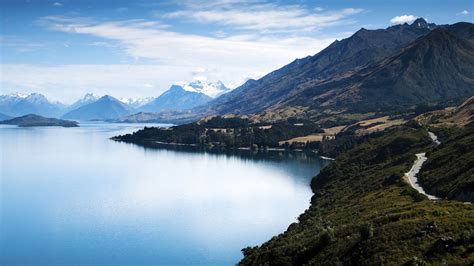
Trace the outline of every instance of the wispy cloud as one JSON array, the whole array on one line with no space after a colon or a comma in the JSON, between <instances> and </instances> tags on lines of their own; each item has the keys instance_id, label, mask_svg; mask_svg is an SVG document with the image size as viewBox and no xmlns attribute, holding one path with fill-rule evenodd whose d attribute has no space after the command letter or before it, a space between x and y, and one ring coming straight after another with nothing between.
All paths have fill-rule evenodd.
<instances>
[{"instance_id":1,"label":"wispy cloud","mask_svg":"<svg viewBox=\"0 0 474 266\"><path fill-rule=\"evenodd\" d=\"M399 15L401 16L396 16L389 20L393 24L397 24L410 23L417 19L417 17L413 15Z\"/></svg>"},{"instance_id":2,"label":"wispy cloud","mask_svg":"<svg viewBox=\"0 0 474 266\"><path fill-rule=\"evenodd\" d=\"M43 93L58 100L70 103L80 97L87 92L93 92L102 95L109 94L119 97L133 97L156 96L163 92L166 88L161 88L153 84L171 84L177 80L180 80L187 71L186 67L173 66L139 65L116 64L110 65L54 65L56 66L42 65L4 64L1 67L2 76L0 84L3 93L8 93L16 91L22 91L29 92L33 91ZM188 79L192 76L188 75Z\"/></svg>"},{"instance_id":3,"label":"wispy cloud","mask_svg":"<svg viewBox=\"0 0 474 266\"><path fill-rule=\"evenodd\" d=\"M165 14L163 18L149 19L108 20L89 17L73 16L45 16L36 21L37 25L50 30L68 34L92 36L98 39L89 42L90 45L103 47L124 53L134 60L122 65L67 65L49 66L12 64L3 66L2 88L27 86L33 88L46 88L50 91L68 89L69 95L58 93L64 97L78 97L86 91L91 91L103 94L111 94L124 97L157 96L178 80L190 80L197 76L203 76L212 81L220 80L230 87L236 87L250 78L257 78L290 62L297 58L315 54L336 39L347 37L349 33L326 35L322 34L319 29L340 23L349 23L349 17L363 10L355 8L349 8L338 10L309 9L295 5L281 7L271 4L249 0L245 1L221 0L222 1L187 2L179 18L177 12ZM176 20L195 23L210 23L222 26L214 34L200 35L187 32L178 32L168 24L169 20ZM235 7L237 2L251 8L240 7L229 10L229 6ZM194 16L190 10L198 11ZM220 16L217 11L225 11Z\"/></svg>"},{"instance_id":4,"label":"wispy cloud","mask_svg":"<svg viewBox=\"0 0 474 266\"><path fill-rule=\"evenodd\" d=\"M132 58L151 59L163 66L182 66L190 71L200 67L207 69L211 79L221 79L228 83L233 83L242 76L246 76L250 73L271 71L295 59L316 53L340 36L320 36L316 37L298 36L287 36L283 37L249 34L233 35L226 37L212 37L181 33L170 31L167 26L155 21L136 20L118 21L97 21L91 18L79 17L47 16L39 20L40 25L56 31L74 34L85 34L120 43L120 48ZM104 45L101 41L95 45Z\"/></svg>"},{"instance_id":5,"label":"wispy cloud","mask_svg":"<svg viewBox=\"0 0 474 266\"><path fill-rule=\"evenodd\" d=\"M465 10L462 11L456 14L459 15L468 15L471 13L469 11Z\"/></svg>"},{"instance_id":6,"label":"wispy cloud","mask_svg":"<svg viewBox=\"0 0 474 266\"><path fill-rule=\"evenodd\" d=\"M309 8L299 5L278 5L271 3L266 3L251 1L219 1L210 3L205 2L198 5L187 3L185 9L165 14L158 14L159 17L170 18L181 18L185 20L200 23L210 23L223 25L232 27L239 30L257 30L263 32L284 32L307 31L315 30L340 23L349 22L344 20L349 16L360 13L364 9L356 8L348 8L332 11L325 11L321 8Z\"/></svg>"},{"instance_id":7,"label":"wispy cloud","mask_svg":"<svg viewBox=\"0 0 474 266\"><path fill-rule=\"evenodd\" d=\"M12 48L19 52L31 52L35 51L48 49L49 45L48 45L44 43L35 43L27 41L21 38L19 38L15 36L0 36L0 45L4 47Z\"/></svg>"},{"instance_id":8,"label":"wispy cloud","mask_svg":"<svg viewBox=\"0 0 474 266\"><path fill-rule=\"evenodd\" d=\"M62 3L58 2L54 2L52 5L55 7L61 7L64 5Z\"/></svg>"}]
</instances>

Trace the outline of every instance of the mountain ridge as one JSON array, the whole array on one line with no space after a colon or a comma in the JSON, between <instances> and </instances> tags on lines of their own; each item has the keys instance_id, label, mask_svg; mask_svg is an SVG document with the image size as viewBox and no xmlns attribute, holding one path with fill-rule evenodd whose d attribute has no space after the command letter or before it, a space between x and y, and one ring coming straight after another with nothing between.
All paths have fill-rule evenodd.
<instances>
[{"instance_id":1,"label":"mountain ridge","mask_svg":"<svg viewBox=\"0 0 474 266\"><path fill-rule=\"evenodd\" d=\"M64 120L53 118L49 118L41 116L34 114L29 114L14 118L8 120L0 121L0 124L13 125L17 125L20 127L29 127L46 126L50 126L73 127L78 127L78 123L74 121Z\"/></svg>"},{"instance_id":2,"label":"mountain ridge","mask_svg":"<svg viewBox=\"0 0 474 266\"><path fill-rule=\"evenodd\" d=\"M98 99L97 101L87 104L69 112L63 115L62 118L70 119L87 120L101 120L116 119L125 116L130 115L133 111L131 108L112 96L106 95Z\"/></svg>"},{"instance_id":3,"label":"mountain ridge","mask_svg":"<svg viewBox=\"0 0 474 266\"><path fill-rule=\"evenodd\" d=\"M183 86L176 85L172 85L168 90L156 98L152 101L144 105L138 109L138 111L145 112L157 112L169 110L184 110L189 109L205 104L211 100L211 97L201 92L185 90Z\"/></svg>"},{"instance_id":4,"label":"mountain ridge","mask_svg":"<svg viewBox=\"0 0 474 266\"><path fill-rule=\"evenodd\" d=\"M418 39L396 55L385 59L362 70L347 78L330 82L316 87L312 90L308 90L287 100L286 104L295 105L311 106L318 111L330 107L341 109L345 108L357 112L378 111L385 108L394 108L426 102L468 97L474 93L474 45L470 41L459 38L445 28L437 28L429 34Z\"/></svg>"},{"instance_id":5,"label":"mountain ridge","mask_svg":"<svg viewBox=\"0 0 474 266\"><path fill-rule=\"evenodd\" d=\"M351 36L340 41L336 41L315 55L295 60L287 65L270 73L251 84L246 83L223 96L212 101L209 108L202 108L197 111L221 114L229 113L246 114L260 112L305 89L300 85L314 86L323 82L329 78L335 79L349 75L368 64L373 63L395 53L419 37L430 32L430 27L419 28L413 25L399 25L390 27L386 29L368 30L362 28Z\"/></svg>"},{"instance_id":6,"label":"mountain ridge","mask_svg":"<svg viewBox=\"0 0 474 266\"><path fill-rule=\"evenodd\" d=\"M63 104L58 103L49 101L43 94L37 93L31 93L27 94L21 93L12 93L14 94L0 95L0 112L12 117L26 115L26 114L35 113L41 115L56 117L59 117L63 111L65 107Z\"/></svg>"}]
</instances>

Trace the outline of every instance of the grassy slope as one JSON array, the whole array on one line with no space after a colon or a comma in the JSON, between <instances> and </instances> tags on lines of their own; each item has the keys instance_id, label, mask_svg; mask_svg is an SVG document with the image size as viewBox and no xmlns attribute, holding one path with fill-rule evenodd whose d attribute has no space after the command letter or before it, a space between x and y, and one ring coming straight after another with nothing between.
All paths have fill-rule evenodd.
<instances>
[{"instance_id":1,"label":"grassy slope","mask_svg":"<svg viewBox=\"0 0 474 266\"><path fill-rule=\"evenodd\" d=\"M420 175L420 181L428 192L444 198L457 199L474 202L474 128L461 129L431 152L427 154L428 159L422 168Z\"/></svg>"},{"instance_id":2,"label":"grassy slope","mask_svg":"<svg viewBox=\"0 0 474 266\"><path fill-rule=\"evenodd\" d=\"M433 202L420 195L403 180L403 173L407 172L415 159L414 154L425 149L431 144L425 130L400 127L381 134L377 134L338 157L334 163L324 169L312 182L314 194L311 207L299 217L299 222L290 225L286 232L274 237L262 246L243 250L245 257L240 263L246 265L276 265L313 263L322 265L341 264L400 264L424 261L431 263L469 264L474 262L474 207L453 201Z\"/></svg>"}]
</instances>

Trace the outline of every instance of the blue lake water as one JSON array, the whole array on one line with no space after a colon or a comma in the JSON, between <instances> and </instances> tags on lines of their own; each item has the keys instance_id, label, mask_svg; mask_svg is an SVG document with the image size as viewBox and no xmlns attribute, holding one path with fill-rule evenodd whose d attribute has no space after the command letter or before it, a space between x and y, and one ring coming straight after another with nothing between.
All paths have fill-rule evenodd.
<instances>
[{"instance_id":1,"label":"blue lake water","mask_svg":"<svg viewBox=\"0 0 474 266\"><path fill-rule=\"evenodd\" d=\"M205 264L232 265L242 258L240 249L257 245L284 231L308 207L311 196L309 182L325 162L317 158L306 156L302 153L288 154L277 152L258 154L247 152L236 154L220 154L148 148L109 140L111 136L131 132L143 127L144 125L89 123L77 128L20 128L13 126L0 126L0 264Z\"/></svg>"}]
</instances>

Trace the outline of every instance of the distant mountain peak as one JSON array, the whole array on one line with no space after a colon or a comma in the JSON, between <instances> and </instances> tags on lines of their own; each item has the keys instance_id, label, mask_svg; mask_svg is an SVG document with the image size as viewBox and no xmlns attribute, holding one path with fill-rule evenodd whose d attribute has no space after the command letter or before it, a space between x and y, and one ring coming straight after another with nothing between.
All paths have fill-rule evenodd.
<instances>
[{"instance_id":1,"label":"distant mountain peak","mask_svg":"<svg viewBox=\"0 0 474 266\"><path fill-rule=\"evenodd\" d=\"M206 95L212 98L215 98L221 95L230 91L231 89L227 88L221 81L212 82L208 82L205 80L198 79L200 80L195 80L191 82L187 83L180 82L173 85L172 87L173 89L173 86L179 86L183 88L184 90L192 92L201 93Z\"/></svg>"},{"instance_id":2,"label":"distant mountain peak","mask_svg":"<svg viewBox=\"0 0 474 266\"><path fill-rule=\"evenodd\" d=\"M117 99L112 96L109 95L105 95L101 97L100 96L99 101L118 101Z\"/></svg>"},{"instance_id":3,"label":"distant mountain peak","mask_svg":"<svg viewBox=\"0 0 474 266\"><path fill-rule=\"evenodd\" d=\"M132 109L128 106L117 99L109 95L104 95L96 101L79 107L63 115L64 118L84 120L100 119L98 120L115 119L124 116L131 115Z\"/></svg>"},{"instance_id":4,"label":"distant mountain peak","mask_svg":"<svg viewBox=\"0 0 474 266\"><path fill-rule=\"evenodd\" d=\"M26 93L16 92L14 93L10 93L3 96L12 97L21 98L25 98L30 95Z\"/></svg>"},{"instance_id":5,"label":"distant mountain peak","mask_svg":"<svg viewBox=\"0 0 474 266\"><path fill-rule=\"evenodd\" d=\"M53 116L58 116L64 107L64 105L58 102L52 102L47 99L43 94L37 93L32 93L28 94L22 93L13 93L5 95L0 95L0 112L4 113L11 116L17 116L24 115L29 113L33 113L42 115Z\"/></svg>"},{"instance_id":6,"label":"distant mountain peak","mask_svg":"<svg viewBox=\"0 0 474 266\"><path fill-rule=\"evenodd\" d=\"M35 99L46 99L46 98L43 94L37 93L33 93L29 94L26 98Z\"/></svg>"},{"instance_id":7,"label":"distant mountain peak","mask_svg":"<svg viewBox=\"0 0 474 266\"><path fill-rule=\"evenodd\" d=\"M413 25L417 27L423 27L423 28L428 26L428 25L427 21L423 18L419 17L421 18L417 18L411 25Z\"/></svg>"},{"instance_id":8,"label":"distant mountain peak","mask_svg":"<svg viewBox=\"0 0 474 266\"><path fill-rule=\"evenodd\" d=\"M139 111L150 112L157 112L165 110L183 110L192 108L207 103L212 99L208 94L217 95L223 91L229 90L220 82L211 84L201 81L195 81L188 83L177 83L173 85L166 91L152 101L140 107Z\"/></svg>"},{"instance_id":9,"label":"distant mountain peak","mask_svg":"<svg viewBox=\"0 0 474 266\"><path fill-rule=\"evenodd\" d=\"M413 28L426 29L434 29L437 25L433 23L428 23L425 19L420 17L420 18L417 19L409 26Z\"/></svg>"},{"instance_id":10,"label":"distant mountain peak","mask_svg":"<svg viewBox=\"0 0 474 266\"><path fill-rule=\"evenodd\" d=\"M156 98L152 97L148 97L144 98L120 98L119 100L123 103L129 106L134 108L138 108L154 100Z\"/></svg>"},{"instance_id":11,"label":"distant mountain peak","mask_svg":"<svg viewBox=\"0 0 474 266\"><path fill-rule=\"evenodd\" d=\"M86 93L83 98L83 100L97 100L99 97L100 96L94 93Z\"/></svg>"},{"instance_id":12,"label":"distant mountain peak","mask_svg":"<svg viewBox=\"0 0 474 266\"><path fill-rule=\"evenodd\" d=\"M73 110L80 107L96 101L100 98L99 97L97 94L91 93L86 93L83 97L75 102L71 105L69 106L67 110Z\"/></svg>"},{"instance_id":13,"label":"distant mountain peak","mask_svg":"<svg viewBox=\"0 0 474 266\"><path fill-rule=\"evenodd\" d=\"M457 40L450 35L462 39L473 38L472 23L460 23L450 26L438 26L420 17L410 24L394 25L384 29L375 29L367 30L362 28L349 37L333 43L318 53L303 60L296 60L268 74L254 82L247 82L227 94L212 101L207 106L194 109L203 114L254 114L268 111L285 114L290 107L307 107L302 114L317 117L323 109L341 110L349 107L356 112L364 112L389 108L384 105L377 105L377 101L386 101L390 108L396 108L402 104L410 105L425 101L437 101L444 98L452 98L464 96L472 91L472 64L470 60L472 53L468 42ZM393 97L382 97L391 92ZM438 32L437 28L447 28ZM360 104L364 100L364 106Z\"/></svg>"}]
</instances>

